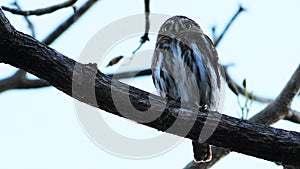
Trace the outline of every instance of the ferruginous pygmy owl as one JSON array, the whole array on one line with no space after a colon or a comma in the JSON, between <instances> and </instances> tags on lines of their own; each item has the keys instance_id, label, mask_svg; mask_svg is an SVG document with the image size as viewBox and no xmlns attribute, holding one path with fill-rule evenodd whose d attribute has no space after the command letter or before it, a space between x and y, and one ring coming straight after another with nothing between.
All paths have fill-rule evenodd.
<instances>
[{"instance_id":1,"label":"ferruginous pygmy owl","mask_svg":"<svg viewBox=\"0 0 300 169\"><path fill-rule=\"evenodd\" d=\"M161 96L170 99L179 100L183 103L190 105L197 106L197 108L203 108L210 111L216 111L219 105L219 97L221 85L220 78L220 66L218 60L218 56L213 44L207 35L205 35L198 24L194 21L184 16L174 16L164 22L159 31L152 61L152 76L154 84ZM195 162L206 162L211 160L212 154L210 145L205 142L201 143L193 141L194 158Z\"/></svg>"}]
</instances>

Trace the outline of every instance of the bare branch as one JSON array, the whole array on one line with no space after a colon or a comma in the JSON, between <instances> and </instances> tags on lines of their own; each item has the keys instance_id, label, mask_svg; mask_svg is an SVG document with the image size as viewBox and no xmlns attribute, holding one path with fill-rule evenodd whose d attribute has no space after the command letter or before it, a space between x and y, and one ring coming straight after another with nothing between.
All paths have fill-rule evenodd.
<instances>
[{"instance_id":1,"label":"bare branch","mask_svg":"<svg viewBox=\"0 0 300 169\"><path fill-rule=\"evenodd\" d=\"M46 44L50 44L55 40L64 32L74 23L87 11L97 2L99 1L97 0L88 0L85 4L80 7L77 11L64 22L57 27L52 33L45 38L42 42Z\"/></svg>"},{"instance_id":2,"label":"bare branch","mask_svg":"<svg viewBox=\"0 0 300 169\"><path fill-rule=\"evenodd\" d=\"M228 86L231 90L233 92L237 95L239 94L244 95L246 93L251 93L247 91L245 91L245 89L234 81L233 81L228 72L228 68L227 66L223 66L223 69L225 73L225 78ZM250 98L256 101L264 103L270 103L274 100L266 98L265 98L252 94L250 94Z\"/></svg>"},{"instance_id":3,"label":"bare branch","mask_svg":"<svg viewBox=\"0 0 300 169\"><path fill-rule=\"evenodd\" d=\"M35 30L33 25L29 18L26 16L24 16L24 18L28 25L29 30L31 31L31 34L34 38L35 36ZM18 4L16 0L14 3L11 3L15 6L17 6L15 7L19 10L21 10L21 8L19 4Z\"/></svg>"},{"instance_id":4,"label":"bare branch","mask_svg":"<svg viewBox=\"0 0 300 169\"><path fill-rule=\"evenodd\" d=\"M150 12L150 0L144 0L145 8L145 13L144 11L145 17L145 32L143 36L142 36L140 40L140 45L131 53L134 54L142 47L142 45L147 41L149 41L149 37L148 37L150 26L150 22L149 18Z\"/></svg>"},{"instance_id":5,"label":"bare branch","mask_svg":"<svg viewBox=\"0 0 300 169\"><path fill-rule=\"evenodd\" d=\"M0 80L0 93L6 91L6 90L17 89L27 89L45 87L50 86L49 83L44 80L40 80L38 79L34 80L28 79L25 75L23 76L19 76L18 73L23 70L18 70L13 76L2 80ZM58 27L58 28L47 36L42 42L48 45L52 43L55 40L71 26L77 20L97 2L97 0L89 0L75 13ZM27 18L26 15L25 18Z\"/></svg>"},{"instance_id":6,"label":"bare branch","mask_svg":"<svg viewBox=\"0 0 300 169\"><path fill-rule=\"evenodd\" d=\"M221 36L218 36L214 42L214 45L217 46L218 46L219 43L227 32L229 28L239 15L241 12L245 11L245 8L244 8L240 5L238 10L231 19L226 26L223 31L220 35Z\"/></svg>"},{"instance_id":7,"label":"bare branch","mask_svg":"<svg viewBox=\"0 0 300 169\"><path fill-rule=\"evenodd\" d=\"M277 98L264 109L259 113L253 117L251 119L259 123L265 124L269 125L272 124L278 120L278 116L281 120L282 119L288 115L290 111L290 105L294 98L298 94L300 87L300 64L286 85Z\"/></svg>"},{"instance_id":8,"label":"bare branch","mask_svg":"<svg viewBox=\"0 0 300 169\"><path fill-rule=\"evenodd\" d=\"M33 87L40 86L40 85L35 83L33 84L27 82L32 82L26 78L26 72L22 70L17 70L14 76L13 76L9 78L3 79L5 80L0 80L0 93L6 90L17 88L20 88L25 86L25 84L29 84ZM28 17L29 16L24 16L24 18L27 24L29 29L31 32L31 36L35 37L35 31L34 27L32 23ZM16 1L12 3L18 10L21 10L21 8L19 4L18 5L17 1Z\"/></svg>"},{"instance_id":9,"label":"bare branch","mask_svg":"<svg viewBox=\"0 0 300 169\"><path fill-rule=\"evenodd\" d=\"M25 16L34 15L42 15L46 14L51 13L57 10L71 6L75 3L76 3L77 0L67 0L67 1L60 4L58 4L48 7L40 9L24 11L18 8L16 9L3 6L2 7L3 10L11 12L11 13Z\"/></svg>"},{"instance_id":10,"label":"bare branch","mask_svg":"<svg viewBox=\"0 0 300 169\"><path fill-rule=\"evenodd\" d=\"M286 120L296 123L300 124L300 112L295 110L293 110L291 109L288 114L284 117L284 120Z\"/></svg>"},{"instance_id":11,"label":"bare branch","mask_svg":"<svg viewBox=\"0 0 300 169\"><path fill-rule=\"evenodd\" d=\"M46 81L42 80L33 80L27 79L26 74L26 72L22 70L18 70L14 75L8 78L1 80L0 81L0 93L7 90L14 89L34 88L39 88L49 86L49 85Z\"/></svg>"},{"instance_id":12,"label":"bare branch","mask_svg":"<svg viewBox=\"0 0 300 169\"><path fill-rule=\"evenodd\" d=\"M100 72L97 68L96 64L82 64L67 57L27 35L17 31L13 28L0 9L0 62L2 62L20 68L48 81L53 86L62 91L66 94L80 101L108 112L121 117L126 114L128 119L153 128L193 140L197 142L199 135L199 130L205 125L210 128L215 128L215 130L207 141L210 144L230 149L231 151L235 151L267 160L279 162L289 165L300 165L300 161L298 159L300 155L300 133L278 129L246 121L220 114L217 112L203 112L196 110L181 108L179 104L175 102L170 102L166 105L162 98L112 79ZM149 114L159 118L151 122L143 123L146 114L134 113L130 109L126 109L128 97L137 110L148 110L147 115ZM175 120L180 120L178 128L173 130L168 130ZM118 110L115 106L115 101L124 108L122 114ZM194 124L192 128L187 132L183 130L189 124ZM119 97L112 99L112 93ZM208 119L211 123L204 123ZM130 88L130 92L128 94L128 88ZM92 96L95 94L97 99Z\"/></svg>"}]
</instances>

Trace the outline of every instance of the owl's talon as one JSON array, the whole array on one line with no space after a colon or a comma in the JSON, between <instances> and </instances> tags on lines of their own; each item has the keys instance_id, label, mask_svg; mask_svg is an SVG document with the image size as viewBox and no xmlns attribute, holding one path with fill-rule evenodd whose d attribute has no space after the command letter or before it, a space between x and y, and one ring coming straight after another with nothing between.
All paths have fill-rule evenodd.
<instances>
[{"instance_id":1,"label":"owl's talon","mask_svg":"<svg viewBox=\"0 0 300 169\"><path fill-rule=\"evenodd\" d=\"M198 160L194 159L194 162L198 164L201 163L206 163L211 161L212 159L212 151L211 146L210 144L207 148L207 153L206 157L202 160L196 161Z\"/></svg>"},{"instance_id":2,"label":"owl's talon","mask_svg":"<svg viewBox=\"0 0 300 169\"><path fill-rule=\"evenodd\" d=\"M205 105L199 106L199 111L208 111L208 107L205 103Z\"/></svg>"}]
</instances>

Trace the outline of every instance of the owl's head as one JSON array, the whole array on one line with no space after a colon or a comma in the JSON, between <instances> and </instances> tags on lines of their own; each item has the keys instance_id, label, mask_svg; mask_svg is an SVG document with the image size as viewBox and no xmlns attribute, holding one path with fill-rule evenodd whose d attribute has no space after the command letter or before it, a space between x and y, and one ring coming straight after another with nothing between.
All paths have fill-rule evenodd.
<instances>
[{"instance_id":1,"label":"owl's head","mask_svg":"<svg viewBox=\"0 0 300 169\"><path fill-rule=\"evenodd\" d=\"M189 18L184 16L173 16L164 22L159 31L159 34L164 35L166 35L172 37L179 35L185 32L192 31L196 31L202 33L204 33L203 32L200 27L196 22Z\"/></svg>"}]
</instances>

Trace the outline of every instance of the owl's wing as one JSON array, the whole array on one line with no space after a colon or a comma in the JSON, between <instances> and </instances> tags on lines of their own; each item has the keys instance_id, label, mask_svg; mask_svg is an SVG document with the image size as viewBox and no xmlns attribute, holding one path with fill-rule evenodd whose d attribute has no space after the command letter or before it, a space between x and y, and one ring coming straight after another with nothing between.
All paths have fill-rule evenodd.
<instances>
[{"instance_id":1,"label":"owl's wing","mask_svg":"<svg viewBox=\"0 0 300 169\"><path fill-rule=\"evenodd\" d=\"M209 73L208 74L210 80L211 90L211 104L210 106L211 110L217 110L219 106L220 93L221 87L221 80L220 76L221 74L221 70L218 57L218 54L212 42L208 36L204 34L200 34L198 41L197 39L198 48L202 54L203 54L206 68L207 69Z\"/></svg>"},{"instance_id":2,"label":"owl's wing","mask_svg":"<svg viewBox=\"0 0 300 169\"><path fill-rule=\"evenodd\" d=\"M172 69L172 63L168 66L164 65L165 64L169 64L164 62L163 57L171 58L174 56L168 56L173 54L172 53L162 49L158 48L156 48L153 55L153 59L151 69L152 67L152 78L155 86L158 91L162 97L165 97L171 99L176 100L180 99L180 96L177 85L172 75L173 70ZM172 62L171 59L170 62Z\"/></svg>"},{"instance_id":3,"label":"owl's wing","mask_svg":"<svg viewBox=\"0 0 300 169\"><path fill-rule=\"evenodd\" d=\"M201 93L201 100L206 99L207 104L211 109L215 109L218 105L219 99L219 94L221 85L220 74L220 66L218 60L218 55L216 50L212 42L209 37L202 33L194 31L187 31L177 38L182 42L187 45L192 51L194 58L189 58L186 60L193 59L198 62L197 67L198 65L197 71L193 71L196 73L199 71L200 80L196 83L201 87L199 88L205 90ZM203 97L203 94L208 95Z\"/></svg>"}]
</instances>

